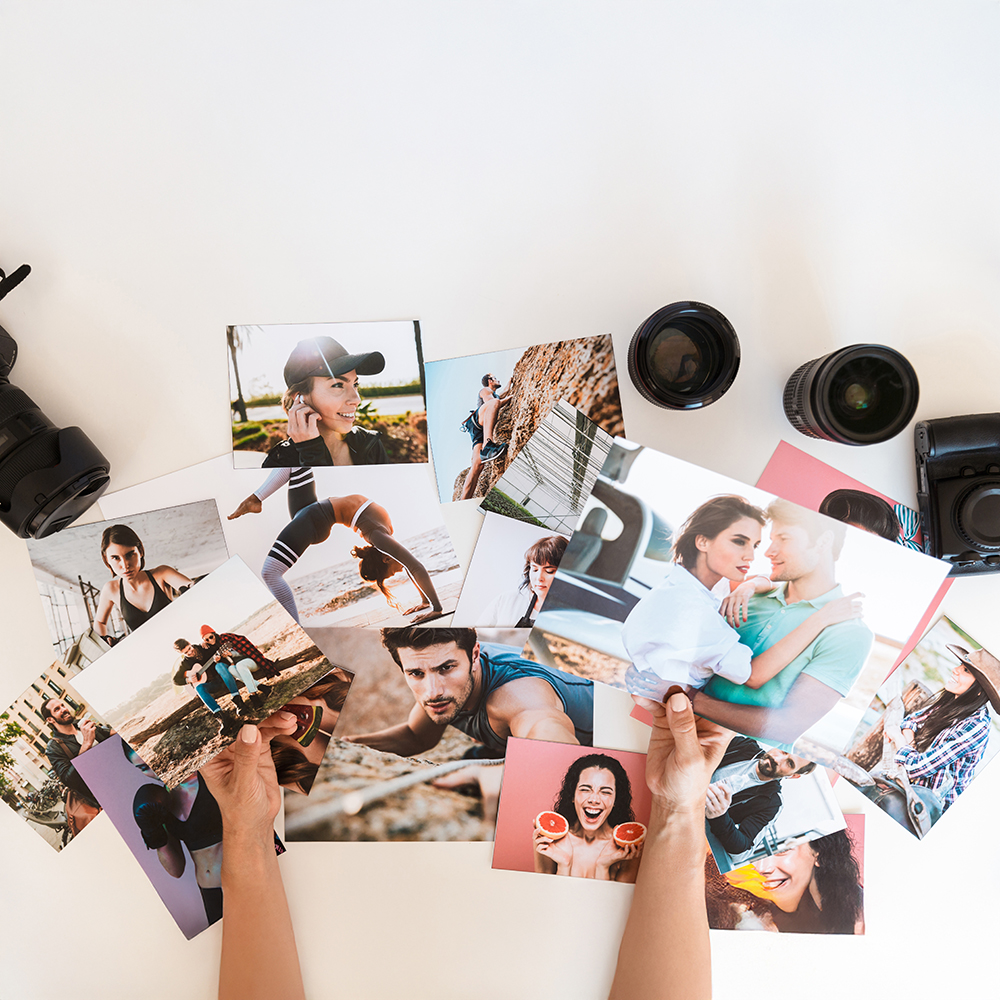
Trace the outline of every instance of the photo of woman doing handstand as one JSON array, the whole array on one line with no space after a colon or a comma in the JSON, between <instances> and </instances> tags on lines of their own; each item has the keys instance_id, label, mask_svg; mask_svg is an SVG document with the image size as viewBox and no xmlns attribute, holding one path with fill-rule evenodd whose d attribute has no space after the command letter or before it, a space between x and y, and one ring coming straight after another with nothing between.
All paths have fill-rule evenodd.
<instances>
[{"instance_id":1,"label":"photo of woman doing handstand","mask_svg":"<svg viewBox=\"0 0 1000 1000\"><path fill-rule=\"evenodd\" d=\"M616 825L634 821L631 786L627 773L621 763L609 755L596 753L582 756L571 764L565 775L553 809L566 819L569 831L558 839L552 839L536 828L534 832L535 872L631 883L635 881L643 844L621 847L611 835Z\"/></svg>"},{"instance_id":2,"label":"photo of woman doing handstand","mask_svg":"<svg viewBox=\"0 0 1000 1000\"><path fill-rule=\"evenodd\" d=\"M987 751L991 727L990 703L1000 713L1000 661L984 649L969 652L958 646L949 645L949 649L958 661L945 679L943 688L928 702L907 716L897 725L885 724L884 737L895 751L895 762L904 768L910 783L931 789L940 796L942 812L947 809L975 777L977 767Z\"/></svg>"},{"instance_id":3,"label":"photo of woman doing handstand","mask_svg":"<svg viewBox=\"0 0 1000 1000\"><path fill-rule=\"evenodd\" d=\"M376 584L389 605L404 615L419 615L409 623L416 624L438 617L442 611L442 606L426 568L408 549L394 538L391 520L384 508L360 494L316 500L315 483L310 469L283 469L271 474L259 490L245 499L227 519L231 520L247 513L260 513L262 502L285 482L289 483L289 510L293 518L279 534L262 566L261 578L274 596L298 623L299 619L296 602L284 575L310 546L327 540L335 523L342 525L358 533L369 544L355 547L350 552L359 562L359 572L362 579ZM421 603L404 611L394 599L385 581L404 570L423 597Z\"/></svg>"},{"instance_id":4,"label":"photo of woman doing handstand","mask_svg":"<svg viewBox=\"0 0 1000 1000\"><path fill-rule=\"evenodd\" d=\"M171 591L180 592L192 585L193 581L171 566L161 565L151 570L146 569L143 543L133 529L125 525L112 525L103 532L101 544L102 559L114 578L104 585L100 593L94 627L98 635L109 636L108 625L113 608L116 604L129 634L172 602Z\"/></svg>"},{"instance_id":5,"label":"photo of woman doing handstand","mask_svg":"<svg viewBox=\"0 0 1000 1000\"><path fill-rule=\"evenodd\" d=\"M487 606L476 622L476 627L503 627L530 628L541 609L567 545L567 539L558 535L551 535L539 539L526 550L522 582L516 590L500 594Z\"/></svg>"},{"instance_id":6,"label":"photo of woman doing handstand","mask_svg":"<svg viewBox=\"0 0 1000 1000\"><path fill-rule=\"evenodd\" d=\"M732 682L754 688L762 686L802 653L827 626L862 617L861 593L827 601L790 632L755 657L734 626L746 621L749 597L774 590L775 584L765 575L746 579L767 520L766 513L738 495L721 495L702 503L683 524L674 539L674 559L662 581L640 600L625 620L621 638L632 661L625 683L632 693L659 699L675 684L689 691L700 689L716 674ZM732 592L720 597L718 586L724 579L736 585Z\"/></svg>"},{"instance_id":7,"label":"photo of woman doing handstand","mask_svg":"<svg viewBox=\"0 0 1000 1000\"><path fill-rule=\"evenodd\" d=\"M711 927L721 929L747 929L802 933L864 934L863 899L859 866L855 858L849 832L842 830L761 859L722 876L712 875L708 880L706 893Z\"/></svg>"},{"instance_id":8,"label":"photo of woman doing handstand","mask_svg":"<svg viewBox=\"0 0 1000 1000\"><path fill-rule=\"evenodd\" d=\"M379 374L385 367L385 358L379 351L351 354L333 338L323 336L300 341L292 351L284 367L283 375L287 388L280 403L288 417L288 439L272 447L262 463L263 467L288 467L364 465L387 464L389 459L379 432L356 426L357 412L361 404L358 376Z\"/></svg>"}]
</instances>

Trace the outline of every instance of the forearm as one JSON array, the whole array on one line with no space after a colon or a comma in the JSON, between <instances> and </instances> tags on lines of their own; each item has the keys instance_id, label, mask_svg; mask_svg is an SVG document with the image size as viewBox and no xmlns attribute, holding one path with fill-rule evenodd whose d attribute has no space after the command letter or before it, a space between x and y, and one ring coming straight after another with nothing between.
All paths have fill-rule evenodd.
<instances>
[{"instance_id":1,"label":"forearm","mask_svg":"<svg viewBox=\"0 0 1000 1000\"><path fill-rule=\"evenodd\" d=\"M751 737L764 737L774 742L792 742L802 733L803 727L793 732L794 727L786 717L787 713L784 709L771 709L758 706L736 704L715 699L699 691L695 692L692 704L695 712L727 728Z\"/></svg>"},{"instance_id":2,"label":"forearm","mask_svg":"<svg viewBox=\"0 0 1000 1000\"><path fill-rule=\"evenodd\" d=\"M430 749L435 744L419 738L408 725L405 724L370 733L346 736L347 741L367 746L380 751L394 753L401 756L412 756Z\"/></svg>"},{"instance_id":3,"label":"forearm","mask_svg":"<svg viewBox=\"0 0 1000 1000\"><path fill-rule=\"evenodd\" d=\"M746 682L749 687L758 688L774 677L806 649L823 631L824 626L816 614L812 614L802 623L767 649L751 659L751 678Z\"/></svg>"},{"instance_id":4,"label":"forearm","mask_svg":"<svg viewBox=\"0 0 1000 1000\"><path fill-rule=\"evenodd\" d=\"M222 882L224 905L219 990L219 1000L298 1000L305 997L289 910L274 848L273 834L270 830L225 832L223 840Z\"/></svg>"},{"instance_id":5,"label":"forearm","mask_svg":"<svg viewBox=\"0 0 1000 1000\"><path fill-rule=\"evenodd\" d=\"M609 1000L703 1000L711 995L709 934L704 892L705 839L703 810L669 813L660 801L655 799L630 912L622 941Z\"/></svg>"}]
</instances>

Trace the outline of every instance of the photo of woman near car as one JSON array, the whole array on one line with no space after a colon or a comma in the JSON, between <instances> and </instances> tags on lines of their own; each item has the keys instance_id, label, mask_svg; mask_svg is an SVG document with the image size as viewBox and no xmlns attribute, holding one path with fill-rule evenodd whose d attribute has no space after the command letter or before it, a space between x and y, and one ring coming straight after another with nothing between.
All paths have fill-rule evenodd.
<instances>
[{"instance_id":1,"label":"photo of woman near car","mask_svg":"<svg viewBox=\"0 0 1000 1000\"><path fill-rule=\"evenodd\" d=\"M418 322L392 322L228 327L227 334L230 362L234 460L236 467L279 467L348 466L427 461L426 424L419 328Z\"/></svg>"}]
</instances>

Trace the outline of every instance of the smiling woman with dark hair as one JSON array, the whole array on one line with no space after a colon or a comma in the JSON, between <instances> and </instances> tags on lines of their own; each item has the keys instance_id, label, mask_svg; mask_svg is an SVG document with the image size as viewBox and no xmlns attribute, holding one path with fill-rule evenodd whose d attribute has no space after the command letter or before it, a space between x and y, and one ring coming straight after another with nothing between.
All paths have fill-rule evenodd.
<instances>
[{"instance_id":1,"label":"smiling woman with dark hair","mask_svg":"<svg viewBox=\"0 0 1000 1000\"><path fill-rule=\"evenodd\" d=\"M579 757L568 767L553 809L567 820L569 832L554 841L537 829L534 834L535 868L536 872L627 882L635 882L642 845L618 846L611 833L618 824L633 821L631 784L624 768L618 760L606 754L594 753Z\"/></svg>"}]
</instances>

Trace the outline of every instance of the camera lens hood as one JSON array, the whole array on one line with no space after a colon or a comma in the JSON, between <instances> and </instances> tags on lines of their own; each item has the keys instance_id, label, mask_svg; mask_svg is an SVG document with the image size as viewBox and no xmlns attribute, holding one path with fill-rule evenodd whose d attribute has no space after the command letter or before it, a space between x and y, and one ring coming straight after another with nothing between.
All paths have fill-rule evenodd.
<instances>
[{"instance_id":1,"label":"camera lens hood","mask_svg":"<svg viewBox=\"0 0 1000 1000\"><path fill-rule=\"evenodd\" d=\"M660 309L643 322L633 336L628 349L628 373L635 387L646 400L662 408L687 410L703 407L716 401L732 386L739 368L740 346L735 331L724 315L712 306L693 301L671 303Z\"/></svg>"}]
</instances>

